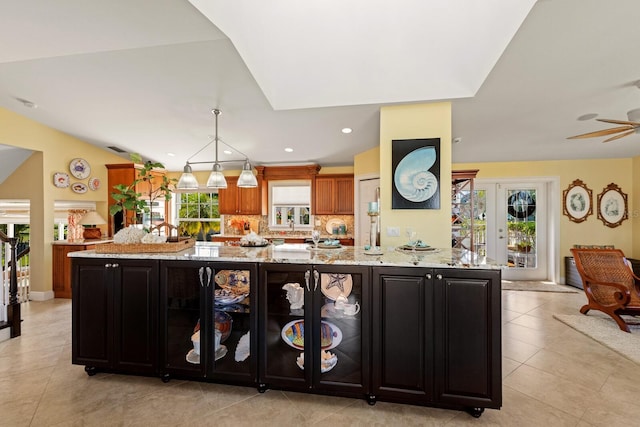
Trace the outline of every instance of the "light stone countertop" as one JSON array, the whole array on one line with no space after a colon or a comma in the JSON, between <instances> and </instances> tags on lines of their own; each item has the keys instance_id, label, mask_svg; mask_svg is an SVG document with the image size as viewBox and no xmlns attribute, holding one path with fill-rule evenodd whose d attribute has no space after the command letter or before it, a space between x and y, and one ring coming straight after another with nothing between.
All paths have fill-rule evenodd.
<instances>
[{"instance_id":1,"label":"light stone countertop","mask_svg":"<svg viewBox=\"0 0 640 427\"><path fill-rule=\"evenodd\" d=\"M450 248L435 249L431 251L405 251L393 247L382 248L379 255L360 247L346 246L334 249L314 249L308 244L288 244L253 248L233 246L226 246L221 243L207 242L196 242L195 247L172 253L117 253L111 254L97 253L93 250L73 252L67 256L77 258L142 259L246 262L303 264L359 265L366 266L408 266L438 268L500 269L501 265L471 252L465 250Z\"/></svg>"}]
</instances>

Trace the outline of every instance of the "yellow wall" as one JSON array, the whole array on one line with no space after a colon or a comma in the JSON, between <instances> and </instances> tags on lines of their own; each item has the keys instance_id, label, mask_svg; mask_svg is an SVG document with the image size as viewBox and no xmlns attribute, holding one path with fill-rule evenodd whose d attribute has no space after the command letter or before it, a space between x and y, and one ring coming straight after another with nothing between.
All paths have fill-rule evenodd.
<instances>
[{"instance_id":1,"label":"yellow wall","mask_svg":"<svg viewBox=\"0 0 640 427\"><path fill-rule=\"evenodd\" d=\"M0 186L0 198L30 199L31 208L30 235L31 243L30 259L31 269L31 290L35 292L46 292L52 289L51 241L53 241L54 209L54 200L70 200L97 201L98 212L107 219L106 203L108 192L106 163L121 163L127 161L122 158L63 133L40 124L8 110L0 108L0 144L32 150L34 153L10 176ZM76 156L85 159L91 166L91 177L97 177L103 183L98 191L91 190L83 194L76 194L69 188L60 189L53 185L53 173L61 172L69 173L69 164ZM80 180L87 185L88 179Z\"/></svg>"},{"instance_id":2,"label":"yellow wall","mask_svg":"<svg viewBox=\"0 0 640 427\"><path fill-rule=\"evenodd\" d=\"M581 179L593 193L593 213L586 221L579 223L571 222L566 215L561 215L560 227L560 263L562 272L564 268L562 261L564 256L570 256L570 248L575 244L612 244L621 249L630 257L640 256L640 251L633 246L633 225L638 219L632 219L634 210L633 168L640 170L640 159L593 159L584 160L520 162L472 163L453 164L453 169L480 169L476 178L541 177L558 177L560 182L559 206L562 210L562 193L575 179ZM615 228L606 227L597 217L597 196L610 183L616 183L628 197L629 220L624 221L621 225Z\"/></svg>"},{"instance_id":3,"label":"yellow wall","mask_svg":"<svg viewBox=\"0 0 640 427\"><path fill-rule=\"evenodd\" d=\"M375 174L379 174L380 168L380 147L376 147L362 153L357 154L354 158L354 174L356 177L366 175Z\"/></svg>"},{"instance_id":4,"label":"yellow wall","mask_svg":"<svg viewBox=\"0 0 640 427\"><path fill-rule=\"evenodd\" d=\"M407 240L405 233L406 227L410 227L417 232L418 237L432 246L441 247L449 247L451 243L450 216L451 212L450 187L451 165L451 104L447 102L442 103L420 104L384 107L380 111L380 175L381 197L381 244L385 246L406 244ZM391 152L392 140L415 139L420 138L440 138L440 209L435 210L425 209L417 210L391 209L392 185L392 175ZM387 237L387 227L400 227L400 237ZM444 228L441 224L448 224Z\"/></svg>"}]
</instances>

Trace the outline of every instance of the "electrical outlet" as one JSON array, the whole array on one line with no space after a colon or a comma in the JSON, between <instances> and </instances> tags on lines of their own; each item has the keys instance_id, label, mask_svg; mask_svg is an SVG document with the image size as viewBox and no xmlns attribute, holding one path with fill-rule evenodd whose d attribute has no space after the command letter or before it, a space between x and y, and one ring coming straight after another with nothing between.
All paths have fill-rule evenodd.
<instances>
[{"instance_id":1,"label":"electrical outlet","mask_svg":"<svg viewBox=\"0 0 640 427\"><path fill-rule=\"evenodd\" d=\"M400 228L398 227L387 227L387 236L392 237L399 237L400 235Z\"/></svg>"}]
</instances>

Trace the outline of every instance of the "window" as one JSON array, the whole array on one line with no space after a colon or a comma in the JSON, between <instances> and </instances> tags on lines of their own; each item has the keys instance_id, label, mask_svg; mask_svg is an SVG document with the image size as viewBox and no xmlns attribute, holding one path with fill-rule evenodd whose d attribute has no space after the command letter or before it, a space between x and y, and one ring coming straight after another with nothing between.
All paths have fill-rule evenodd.
<instances>
[{"instance_id":1,"label":"window","mask_svg":"<svg viewBox=\"0 0 640 427\"><path fill-rule=\"evenodd\" d=\"M190 236L202 241L210 241L211 235L220 233L220 219L217 193L213 192L209 193L175 193L175 208L178 231L181 236Z\"/></svg>"},{"instance_id":2,"label":"window","mask_svg":"<svg viewBox=\"0 0 640 427\"><path fill-rule=\"evenodd\" d=\"M309 229L311 225L310 203L311 205L311 182L308 180L292 180L290 181L273 181L269 183L270 202L269 211L269 227L276 229L286 229L291 228L291 224L302 229Z\"/></svg>"}]
</instances>

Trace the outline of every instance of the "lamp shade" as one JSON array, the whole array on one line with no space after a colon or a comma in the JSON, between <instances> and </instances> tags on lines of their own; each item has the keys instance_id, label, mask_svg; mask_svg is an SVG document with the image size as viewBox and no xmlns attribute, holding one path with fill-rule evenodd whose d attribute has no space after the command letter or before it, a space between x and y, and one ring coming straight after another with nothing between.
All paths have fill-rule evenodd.
<instances>
[{"instance_id":1,"label":"lamp shade","mask_svg":"<svg viewBox=\"0 0 640 427\"><path fill-rule=\"evenodd\" d=\"M247 159L244 164L242 173L241 173L237 182L237 186L241 188L254 188L258 186L257 180L253 173L252 168L250 163Z\"/></svg>"},{"instance_id":2,"label":"lamp shade","mask_svg":"<svg viewBox=\"0 0 640 427\"><path fill-rule=\"evenodd\" d=\"M225 178L221 170L220 164L216 162L213 167L213 169L209 176L206 186L209 188L227 189L227 183Z\"/></svg>"},{"instance_id":3,"label":"lamp shade","mask_svg":"<svg viewBox=\"0 0 640 427\"><path fill-rule=\"evenodd\" d=\"M187 163L184 168L183 173L180 177L178 182L175 188L182 189L198 189L199 185L197 180L193 174L191 166Z\"/></svg>"},{"instance_id":4,"label":"lamp shade","mask_svg":"<svg viewBox=\"0 0 640 427\"><path fill-rule=\"evenodd\" d=\"M90 211L83 216L79 222L79 224L84 225L98 225L107 224L107 221L102 218L96 211Z\"/></svg>"}]
</instances>

